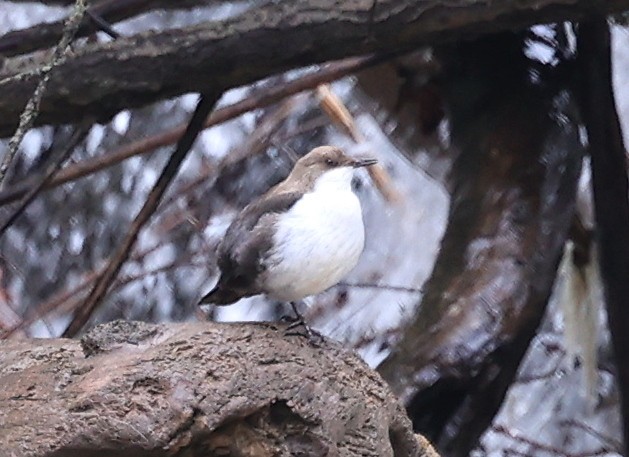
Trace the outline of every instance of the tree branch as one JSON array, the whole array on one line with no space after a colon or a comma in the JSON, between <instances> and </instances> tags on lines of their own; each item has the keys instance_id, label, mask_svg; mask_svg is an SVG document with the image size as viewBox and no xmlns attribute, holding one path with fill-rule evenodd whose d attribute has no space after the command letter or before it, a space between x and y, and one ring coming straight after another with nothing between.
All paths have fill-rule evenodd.
<instances>
[{"instance_id":1,"label":"tree branch","mask_svg":"<svg viewBox=\"0 0 629 457\"><path fill-rule=\"evenodd\" d=\"M403 52L424 43L458 39L500 30L526 27L534 23L577 19L591 12L592 1L586 0L523 0L519 2L449 1L379 0L372 12L372 2L348 2L340 9L336 0L296 0L289 2L273 2L224 21L207 23L183 29L143 34L120 39L113 43L87 45L52 73L48 91L42 102L37 125L71 123L91 114L99 120L108 119L122 109L137 107L184 93L202 91L209 83L223 90L246 84L292 68L372 52ZM30 76L0 81L0 135L6 135L16 127L19 111L15 108L23 105L36 84L36 76ZM596 3L601 12L619 11L629 7L629 0L610 0Z\"/></svg>"},{"instance_id":2,"label":"tree branch","mask_svg":"<svg viewBox=\"0 0 629 457\"><path fill-rule=\"evenodd\" d=\"M92 123L86 122L77 127L65 145L62 146L41 176L36 177L36 181L28 191L19 205L0 227L0 237L3 235L7 228L11 226L26 209L30 203L34 200L47 183L49 183L52 177L62 164L68 159L75 148L88 134Z\"/></svg>"},{"instance_id":3,"label":"tree branch","mask_svg":"<svg viewBox=\"0 0 629 457\"><path fill-rule=\"evenodd\" d=\"M20 115L19 122L15 132L9 141L8 148L4 155L0 164L0 189L2 189L6 174L11 163L26 133L32 126L39 113L40 105L50 78L51 72L59 65L63 64L67 56L69 46L76 34L80 23L84 16L86 8L84 0L76 0L75 6L71 15L63 25L61 38L54 50L51 57L50 62L41 68L41 72L37 76L39 79L32 94L29 97Z\"/></svg>"},{"instance_id":4,"label":"tree branch","mask_svg":"<svg viewBox=\"0 0 629 457\"><path fill-rule=\"evenodd\" d=\"M621 411L623 418L624 455L629 455L629 335L627 331L629 327L629 234L629 218L628 185L626 167L626 152L619 120L616 112L612 82L610 34L606 18L599 16L581 24L579 29L578 46L582 83L580 94L581 108L588 135L591 162L597 238L600 248L600 258L602 278L607 306L608 323L611 334L621 400Z\"/></svg>"},{"instance_id":5,"label":"tree branch","mask_svg":"<svg viewBox=\"0 0 629 457\"><path fill-rule=\"evenodd\" d=\"M316 71L280 85L269 86L255 90L244 99L231 105L216 110L208 117L203 128L208 128L227 121L250 111L268 106L294 94L314 88L320 84L341 78L361 69L378 64L387 57L367 56L329 64ZM185 130L186 125L181 125L171 129L120 147L99 157L81 162L58 172L44 188L53 188L96 172L121 162L131 157L153 151L157 148L172 144L180 139ZM35 184L33 180L29 179L14 184L0 192L0 206L14 201L25 195Z\"/></svg>"}]
</instances>

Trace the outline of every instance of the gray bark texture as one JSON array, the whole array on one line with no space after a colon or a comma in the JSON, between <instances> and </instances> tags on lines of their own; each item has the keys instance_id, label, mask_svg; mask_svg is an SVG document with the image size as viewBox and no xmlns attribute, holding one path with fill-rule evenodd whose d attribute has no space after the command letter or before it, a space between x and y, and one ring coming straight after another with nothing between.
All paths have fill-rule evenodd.
<instances>
[{"instance_id":1,"label":"gray bark texture","mask_svg":"<svg viewBox=\"0 0 629 457\"><path fill-rule=\"evenodd\" d=\"M283 325L261 324L221 324L206 322L161 325L116 321L96 327L81 339L0 340L0 453L3 457L42 456L58 457L149 456L414 456L437 457L436 453L424 439L413 434L409 419L383 380L351 351L327 340L319 347L313 347L302 336L285 336Z\"/></svg>"},{"instance_id":2,"label":"gray bark texture","mask_svg":"<svg viewBox=\"0 0 629 457\"><path fill-rule=\"evenodd\" d=\"M482 1L456 0L445 2L438 0L359 0L340 2L333 0L293 0L284 2L270 2L264 6L251 9L236 17L220 21L207 22L187 28L146 33L118 39L114 42L88 45L79 49L63 64L54 69L36 121L36 125L73 123L90 115L102 121L122 110L141 106L188 92L219 91L250 83L293 68L371 52L396 53L411 50L422 44L461 39L503 30L519 29L537 23L579 19L594 11L609 13L627 9L629 0L609 0L605 3L586 0L560 0ZM42 65L42 58L33 58L25 63L6 59L0 77L22 72L21 77L0 79L0 136L11 135L27 100L32 94L39 77L34 71Z\"/></svg>"}]
</instances>

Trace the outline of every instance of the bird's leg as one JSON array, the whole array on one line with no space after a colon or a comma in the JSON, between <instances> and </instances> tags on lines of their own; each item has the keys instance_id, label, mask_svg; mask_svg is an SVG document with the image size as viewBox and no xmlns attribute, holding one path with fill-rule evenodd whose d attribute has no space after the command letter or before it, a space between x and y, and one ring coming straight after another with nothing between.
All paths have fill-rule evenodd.
<instances>
[{"instance_id":1,"label":"bird's leg","mask_svg":"<svg viewBox=\"0 0 629 457\"><path fill-rule=\"evenodd\" d=\"M290 303L292 309L295 314L296 322L300 322L305 324L305 320L303 316L299 311L297 302L293 301Z\"/></svg>"},{"instance_id":2,"label":"bird's leg","mask_svg":"<svg viewBox=\"0 0 629 457\"><path fill-rule=\"evenodd\" d=\"M288 314L284 314L280 317L280 321L289 324L293 324L300 325L299 321L303 321L305 319L298 310L297 312L297 307L296 303L288 302L293 310L294 314L292 315ZM279 304L286 305L286 303L277 302Z\"/></svg>"},{"instance_id":3,"label":"bird's leg","mask_svg":"<svg viewBox=\"0 0 629 457\"><path fill-rule=\"evenodd\" d=\"M285 314L281 316L280 321L286 323L291 324L291 328L301 325L305 320L302 314L298 310L297 306L297 302L288 302L290 305L294 313L294 315Z\"/></svg>"},{"instance_id":4,"label":"bird's leg","mask_svg":"<svg viewBox=\"0 0 629 457\"><path fill-rule=\"evenodd\" d=\"M319 347L323 339L322 335L315 331L310 328L305 321L304 317L299 311L297 306L297 302L290 302L291 307L295 315L294 319L287 327L284 334L288 336L291 335L306 336L311 344ZM304 332L296 331L297 327L303 327Z\"/></svg>"}]
</instances>

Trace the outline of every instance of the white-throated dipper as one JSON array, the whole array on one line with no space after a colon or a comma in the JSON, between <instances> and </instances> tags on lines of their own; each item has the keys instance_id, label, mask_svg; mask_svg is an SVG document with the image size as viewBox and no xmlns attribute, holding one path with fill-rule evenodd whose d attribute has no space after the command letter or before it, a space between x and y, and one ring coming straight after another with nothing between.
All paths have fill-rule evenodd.
<instances>
[{"instance_id":1,"label":"white-throated dipper","mask_svg":"<svg viewBox=\"0 0 629 457\"><path fill-rule=\"evenodd\" d=\"M314 149L297 161L288 177L245 207L233 220L218 248L219 280L215 287L200 300L199 304L227 305L249 296L264 294L273 299L290 303L302 325L304 321L297 310L295 302L326 290L337 283L355 267L364 248L364 228L361 205L351 186L354 169L375 164L377 160L370 158L352 158L336 147L322 146Z\"/></svg>"}]
</instances>

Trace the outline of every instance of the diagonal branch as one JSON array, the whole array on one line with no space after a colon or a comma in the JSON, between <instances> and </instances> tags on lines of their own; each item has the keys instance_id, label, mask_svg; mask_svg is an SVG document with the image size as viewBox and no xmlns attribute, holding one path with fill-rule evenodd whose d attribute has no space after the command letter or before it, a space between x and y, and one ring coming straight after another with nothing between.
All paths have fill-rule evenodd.
<instances>
[{"instance_id":1,"label":"diagonal branch","mask_svg":"<svg viewBox=\"0 0 629 457\"><path fill-rule=\"evenodd\" d=\"M60 41L55 48L49 63L41 68L41 72L38 76L39 80L32 94L30 95L20 116L19 122L15 132L9 142L8 148L4 155L0 164L0 189L2 188L5 177L9 167L27 131L30 129L39 113L39 108L52 72L57 66L63 64L67 56L69 45L74 38L86 11L85 0L76 0L75 6L72 14L63 25L63 34Z\"/></svg>"},{"instance_id":2,"label":"diagonal branch","mask_svg":"<svg viewBox=\"0 0 629 457\"><path fill-rule=\"evenodd\" d=\"M2 236L8 227L10 227L25 210L28 206L36 197L57 171L62 164L67 160L75 148L86 136L89 132L91 123L86 122L76 128L71 137L67 142L60 150L42 175L38 177L36 182L28 191L19 205L0 228L0 236Z\"/></svg>"},{"instance_id":3,"label":"diagonal branch","mask_svg":"<svg viewBox=\"0 0 629 457\"><path fill-rule=\"evenodd\" d=\"M280 85L269 86L256 90L246 98L231 105L218 109L212 113L204 124L204 128L212 127L250 111L268 106L294 94L315 88L320 84L338 79L365 68L378 64L385 60L387 56L368 56L331 63L316 71ZM185 125L181 125L174 128L131 143L116 149L100 157L85 161L60 171L44 188L53 188L96 172L119 163L131 157L153 151L158 148L174 143L181 138L185 130ZM25 195L34 184L32 179L13 184L10 188L0 192L0 206L14 201Z\"/></svg>"},{"instance_id":4,"label":"diagonal branch","mask_svg":"<svg viewBox=\"0 0 629 457\"><path fill-rule=\"evenodd\" d=\"M75 336L85 324L104 297L117 275L120 269L130 254L141 229L146 224L157 208L167 188L176 175L182 163L186 157L203 126L204 122L220 96L220 92L202 94L196 108L185 132L178 143L176 148L146 200L144 205L132 223L126 237L110 259L107 266L96 282L85 302L76 312L62 336L69 337Z\"/></svg>"}]
</instances>

